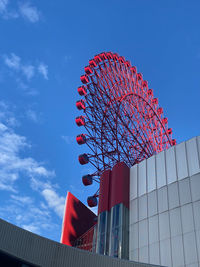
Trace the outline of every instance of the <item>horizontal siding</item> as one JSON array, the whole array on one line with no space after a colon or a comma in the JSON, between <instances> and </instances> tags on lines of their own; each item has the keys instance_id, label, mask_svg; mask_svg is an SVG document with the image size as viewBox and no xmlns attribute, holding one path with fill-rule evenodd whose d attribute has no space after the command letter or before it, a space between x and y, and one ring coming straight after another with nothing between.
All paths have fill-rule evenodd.
<instances>
[{"instance_id":1,"label":"horizontal siding","mask_svg":"<svg viewBox=\"0 0 200 267\"><path fill-rule=\"evenodd\" d=\"M51 240L42 237L22 229L0 219L0 250L6 253L16 257L22 260L38 266L47 267L64 267L66 266L75 267L79 266L84 267L98 267L102 266L117 267L143 267L154 266L156 265L151 265L139 263L116 259L106 256L96 254L67 246Z\"/></svg>"}]
</instances>

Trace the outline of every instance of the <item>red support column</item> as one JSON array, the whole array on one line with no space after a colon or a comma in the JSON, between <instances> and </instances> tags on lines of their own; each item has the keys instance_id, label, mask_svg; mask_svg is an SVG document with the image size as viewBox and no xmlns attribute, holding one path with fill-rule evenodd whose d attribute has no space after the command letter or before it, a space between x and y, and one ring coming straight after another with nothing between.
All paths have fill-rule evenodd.
<instances>
[{"instance_id":1,"label":"red support column","mask_svg":"<svg viewBox=\"0 0 200 267\"><path fill-rule=\"evenodd\" d=\"M104 171L101 177L100 182L99 202L98 210L98 214L99 214L104 211L109 211L110 209L110 205L109 201L110 195L110 187L111 171L109 170L105 170L107 171Z\"/></svg>"},{"instance_id":2,"label":"red support column","mask_svg":"<svg viewBox=\"0 0 200 267\"><path fill-rule=\"evenodd\" d=\"M116 205L121 203L124 204L129 210L129 200L130 180L130 168L123 162L119 162L113 167L112 172L112 176L110 190L111 199L110 200L110 208L111 208Z\"/></svg>"}]
</instances>

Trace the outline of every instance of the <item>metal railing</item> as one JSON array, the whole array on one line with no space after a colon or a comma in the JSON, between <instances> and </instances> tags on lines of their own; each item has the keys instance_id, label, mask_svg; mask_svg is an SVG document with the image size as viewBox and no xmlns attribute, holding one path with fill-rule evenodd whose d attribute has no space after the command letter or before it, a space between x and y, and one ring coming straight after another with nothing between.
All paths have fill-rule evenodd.
<instances>
[{"instance_id":1,"label":"metal railing","mask_svg":"<svg viewBox=\"0 0 200 267\"><path fill-rule=\"evenodd\" d=\"M96 252L96 232L97 224L96 224L93 226L85 233L76 240L75 243L74 247L78 247L77 248L93 252Z\"/></svg>"}]
</instances>

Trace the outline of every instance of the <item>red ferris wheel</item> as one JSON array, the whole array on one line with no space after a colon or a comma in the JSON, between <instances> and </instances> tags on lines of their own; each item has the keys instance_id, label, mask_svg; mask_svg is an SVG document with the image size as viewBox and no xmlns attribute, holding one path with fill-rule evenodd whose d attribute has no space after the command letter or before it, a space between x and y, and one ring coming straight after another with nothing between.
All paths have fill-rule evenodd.
<instances>
[{"instance_id":1,"label":"red ferris wheel","mask_svg":"<svg viewBox=\"0 0 200 267\"><path fill-rule=\"evenodd\" d=\"M83 165L89 163L95 167L95 172L82 177L83 185L91 185L93 181L99 182L101 173L107 169L111 169L118 162L123 161L129 167L162 151L176 144L176 140L172 138L172 129L168 127L168 120L163 113L163 108L158 106L158 99L154 97L153 90L148 88L148 82L144 80L142 74L137 72L136 67L131 65L132 64L123 57L111 52L104 52L94 57L85 68L85 74L80 77L81 81L83 85L78 88L78 92L82 99L76 102L76 107L84 113L76 118L76 123L79 127L83 126L86 131L76 137L77 143L80 145L86 144L90 149L90 154L86 153L79 155L79 162ZM88 206L97 206L98 190L94 195L88 198Z\"/></svg>"}]
</instances>

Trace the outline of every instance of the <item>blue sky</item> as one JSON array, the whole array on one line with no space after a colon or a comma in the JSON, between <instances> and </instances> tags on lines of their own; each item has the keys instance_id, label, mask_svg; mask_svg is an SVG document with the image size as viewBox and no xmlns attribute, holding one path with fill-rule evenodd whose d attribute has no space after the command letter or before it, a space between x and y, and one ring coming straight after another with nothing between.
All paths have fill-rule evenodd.
<instances>
[{"instance_id":1,"label":"blue sky","mask_svg":"<svg viewBox=\"0 0 200 267\"><path fill-rule=\"evenodd\" d=\"M75 101L80 98L77 93L77 88L80 84L80 76L88 62L94 55L103 51L111 51L119 53L132 63L149 83L150 88L154 89L155 96L159 98L159 103L169 121L169 126L173 128L173 136L179 143L200 134L200 111L199 107L200 91L200 20L199 15L200 5L199 1L123 0L80 1L26 0L0 0L0 146L0 217L19 226L54 240L59 240L60 236L64 203L67 191L71 192L85 203L87 196L95 192L95 185L85 189L81 182L81 176L91 171L91 166L80 166L77 159L79 154L88 151L83 146L79 147L75 140L76 135L80 133L80 129L75 124L74 119L81 113L76 110Z\"/></svg>"}]
</instances>

